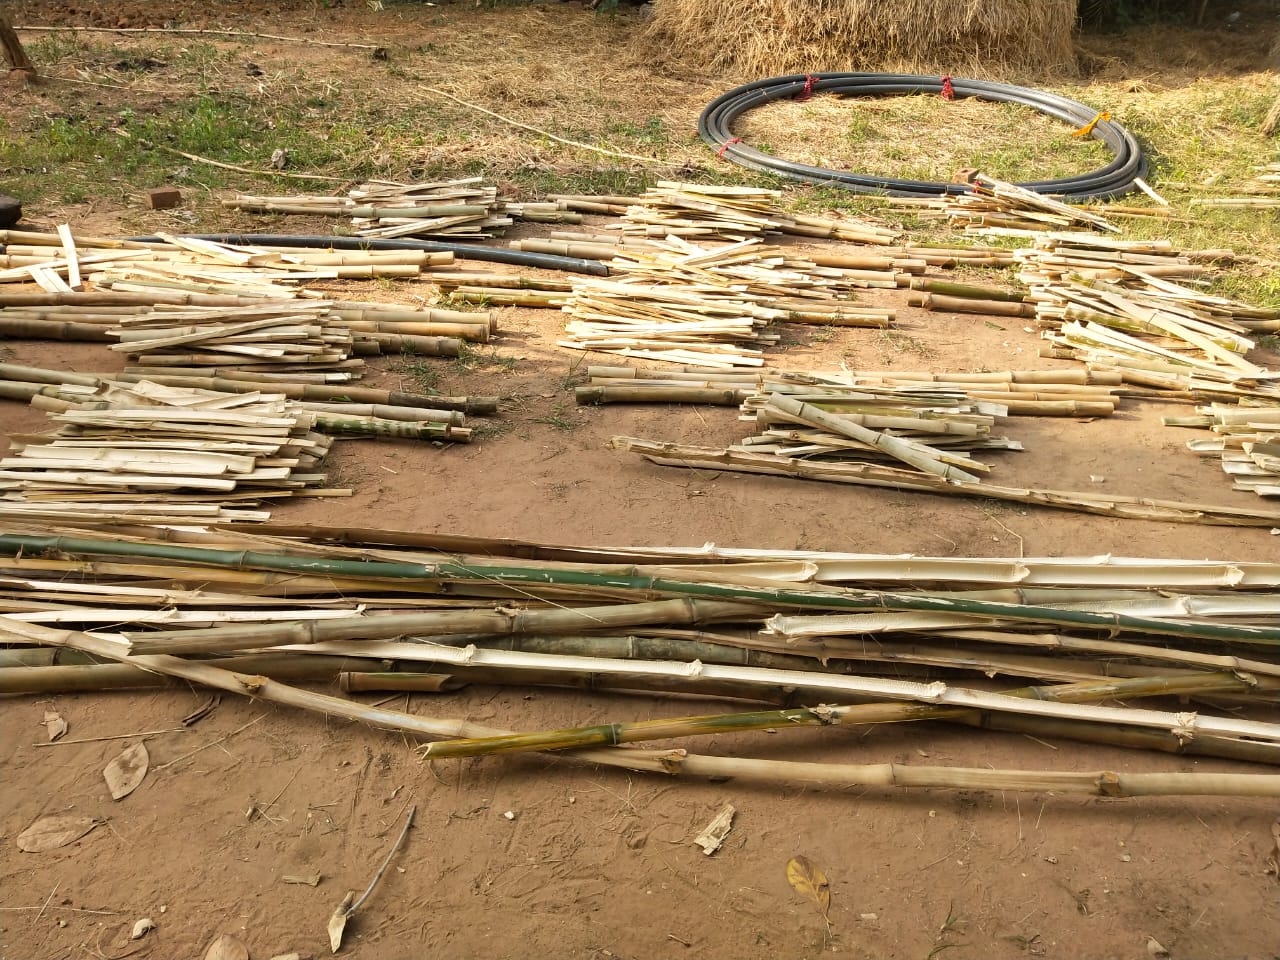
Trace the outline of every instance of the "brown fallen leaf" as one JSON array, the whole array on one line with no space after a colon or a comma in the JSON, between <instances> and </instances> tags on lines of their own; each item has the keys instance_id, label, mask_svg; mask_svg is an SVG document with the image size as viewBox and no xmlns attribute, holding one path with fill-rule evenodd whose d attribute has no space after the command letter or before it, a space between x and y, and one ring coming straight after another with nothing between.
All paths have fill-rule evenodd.
<instances>
[{"instance_id":1,"label":"brown fallen leaf","mask_svg":"<svg viewBox=\"0 0 1280 960\"><path fill-rule=\"evenodd\" d=\"M145 777L149 766L149 756L144 743L138 743L126 749L109 763L102 773L114 800L120 800L127 796L139 786Z\"/></svg>"},{"instance_id":2,"label":"brown fallen leaf","mask_svg":"<svg viewBox=\"0 0 1280 960\"><path fill-rule=\"evenodd\" d=\"M829 913L831 898L829 882L824 872L805 856L799 854L788 862L786 872L788 882L798 892L812 899L818 906L826 923L830 926Z\"/></svg>"},{"instance_id":3,"label":"brown fallen leaf","mask_svg":"<svg viewBox=\"0 0 1280 960\"><path fill-rule=\"evenodd\" d=\"M203 960L249 960L249 952L242 942L233 936L226 934L222 934L211 943L204 954Z\"/></svg>"},{"instance_id":4,"label":"brown fallen leaf","mask_svg":"<svg viewBox=\"0 0 1280 960\"><path fill-rule=\"evenodd\" d=\"M48 742L53 742L65 735L68 730L68 726L65 720L57 712L51 711L45 711L42 723L46 729Z\"/></svg>"},{"instance_id":5,"label":"brown fallen leaf","mask_svg":"<svg viewBox=\"0 0 1280 960\"><path fill-rule=\"evenodd\" d=\"M1168 960L1170 953L1160 942L1153 937L1149 937L1146 945L1149 955L1156 960Z\"/></svg>"},{"instance_id":6,"label":"brown fallen leaf","mask_svg":"<svg viewBox=\"0 0 1280 960\"><path fill-rule=\"evenodd\" d=\"M17 846L23 851L37 853L58 848L78 840L104 821L97 818L85 816L59 815L45 817L38 820L16 837Z\"/></svg>"}]
</instances>

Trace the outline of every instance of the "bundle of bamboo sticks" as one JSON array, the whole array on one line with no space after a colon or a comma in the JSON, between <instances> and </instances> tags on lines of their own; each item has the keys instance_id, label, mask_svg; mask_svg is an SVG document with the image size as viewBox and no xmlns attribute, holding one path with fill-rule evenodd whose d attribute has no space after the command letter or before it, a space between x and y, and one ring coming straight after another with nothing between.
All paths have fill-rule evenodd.
<instances>
[{"instance_id":1,"label":"bundle of bamboo sticks","mask_svg":"<svg viewBox=\"0 0 1280 960\"><path fill-rule=\"evenodd\" d=\"M313 431L315 417L278 395L236 394L168 387L143 381L136 384L105 383L96 388L68 384L55 396L36 392L30 404L46 411L59 428L50 433L11 437L12 455L0 461L0 517L42 515L74 519L122 515L225 522L267 520L268 513L250 508L263 500L300 495L342 495L350 492L324 489L324 474L312 472L329 450L331 439Z\"/></svg>"},{"instance_id":2,"label":"bundle of bamboo sticks","mask_svg":"<svg viewBox=\"0 0 1280 960\"><path fill-rule=\"evenodd\" d=\"M529 203L499 197L497 186L486 184L481 176L447 181L414 183L371 181L352 188L345 197L305 195L271 197L243 195L221 201L224 207L252 212L349 218L358 235L374 238L417 237L446 237L454 239L486 239L500 234L517 219L544 222L581 222L581 216L564 210L554 203Z\"/></svg>"},{"instance_id":3,"label":"bundle of bamboo sticks","mask_svg":"<svg viewBox=\"0 0 1280 960\"><path fill-rule=\"evenodd\" d=\"M989 373L843 370L831 371L768 369L730 372L682 371L651 371L630 366L588 366L588 383L574 390L578 404L623 403L702 403L714 405L743 405L746 419L754 419L753 409L771 393L852 394L871 392L889 394L896 391L914 405L913 395L942 400L944 394L989 405L1005 416L1059 416L1092 417L1112 415L1122 396L1134 393L1124 390L1121 373L1071 369L993 372Z\"/></svg>"},{"instance_id":4,"label":"bundle of bamboo sticks","mask_svg":"<svg viewBox=\"0 0 1280 960\"><path fill-rule=\"evenodd\" d=\"M627 206L620 222L607 227L625 236L663 238L673 236L702 240L716 239L737 241L773 233L779 233L876 245L891 245L901 232L866 218L840 217L821 217L786 211L781 205L782 191L742 186L726 186L660 181ZM559 202L568 203L575 199L591 202L598 198L557 198Z\"/></svg>"},{"instance_id":5,"label":"bundle of bamboo sticks","mask_svg":"<svg viewBox=\"0 0 1280 960\"><path fill-rule=\"evenodd\" d=\"M931 198L885 198L891 206L907 208L918 215L942 217L970 233L982 233L991 227L1024 230L1067 229L1077 227L1119 233L1119 229L1099 213L1079 206L1064 203L1042 194L978 173L970 180L971 192Z\"/></svg>"},{"instance_id":6,"label":"bundle of bamboo sticks","mask_svg":"<svg viewBox=\"0 0 1280 960\"><path fill-rule=\"evenodd\" d=\"M1278 795L1280 778L1273 775L964 770L879 764L798 763L624 748L619 744L753 730L910 721L933 721L1180 754L1230 758L1274 767L1280 760L1280 726L1273 722L1280 691L1280 567L1267 563L1081 557L961 559L738 549L590 548L402 532L264 527L259 534L192 526L149 533L135 524L124 537L103 524L53 530L15 526L0 536L0 692L12 694L152 686L177 678L322 714L359 720L427 740L425 756L439 758L531 750L566 750L568 758L666 775L729 776L772 782L1077 791L1112 796L1164 793ZM295 686L292 681L338 681L344 691L445 691L473 683L621 690L746 702L752 709L652 721L627 721L524 733L376 707Z\"/></svg>"},{"instance_id":7,"label":"bundle of bamboo sticks","mask_svg":"<svg viewBox=\"0 0 1280 960\"><path fill-rule=\"evenodd\" d=\"M0 462L0 517L94 518L108 512L177 519L188 516L219 522L266 520L270 513L250 508L260 501L299 496L346 496L352 491L323 488L324 474L311 472L327 454L334 436L467 442L472 438L463 413L470 401L455 397L456 410L425 407L426 398L373 392L373 400L408 399L413 405L355 401L344 387L341 399L319 388L300 386L292 399L252 381L183 381L160 384L135 375L116 379L0 364L0 399L26 399L60 426L54 432L11 436L13 455ZM494 412L495 402L483 404L484 413Z\"/></svg>"},{"instance_id":8,"label":"bundle of bamboo sticks","mask_svg":"<svg viewBox=\"0 0 1280 960\"><path fill-rule=\"evenodd\" d=\"M852 290L868 282L852 268L819 265L815 260L795 257L756 238L707 249L674 237L643 248L624 247L610 263L611 278L575 277L562 309L569 317L561 346L717 368L764 365L762 349L744 344L772 344L778 339L768 325L779 322L872 327L888 327L894 319L893 310L860 306L848 298Z\"/></svg>"},{"instance_id":9,"label":"bundle of bamboo sticks","mask_svg":"<svg viewBox=\"0 0 1280 960\"><path fill-rule=\"evenodd\" d=\"M1195 256L1177 255L1167 241L1099 241L1075 235L1048 234L1016 254L1023 265L1019 278L1031 288L1027 300L1035 305L1035 315L1046 339L1061 353L1088 361L1140 369L1154 363L1153 369L1195 374L1227 384L1242 384L1280 397L1280 375L1248 360L1245 355L1256 345L1251 335L1280 329L1280 311L1254 307L1197 289L1170 278L1192 283L1210 271L1203 261L1212 251Z\"/></svg>"}]
</instances>

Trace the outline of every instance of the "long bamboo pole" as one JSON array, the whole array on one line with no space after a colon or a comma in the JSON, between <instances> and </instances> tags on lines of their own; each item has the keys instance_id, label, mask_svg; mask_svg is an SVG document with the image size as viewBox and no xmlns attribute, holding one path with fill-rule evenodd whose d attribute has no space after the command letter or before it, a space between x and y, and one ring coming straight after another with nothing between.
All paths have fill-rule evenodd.
<instances>
[{"instance_id":1,"label":"long bamboo pole","mask_svg":"<svg viewBox=\"0 0 1280 960\"><path fill-rule=\"evenodd\" d=\"M422 748L424 757L461 757L500 753L563 749L603 744L614 745L691 736L713 735L761 729L787 730L810 726L865 724L927 720L977 720L990 714L961 708L895 703L865 704L777 710L603 724L502 737L433 742ZM1248 690L1250 684L1229 673L1184 677L1153 677L1006 690L1004 696L1067 704L1084 704L1106 699Z\"/></svg>"},{"instance_id":2,"label":"long bamboo pole","mask_svg":"<svg viewBox=\"0 0 1280 960\"><path fill-rule=\"evenodd\" d=\"M987 768L946 768L912 767L899 764L846 765L699 756L679 750L661 751L600 747L565 752L575 759L644 772L738 778L763 783L802 782L840 789L853 786L918 787L1072 792L1112 797L1150 795L1280 796L1280 775L1171 773L1000 771ZM249 676L174 657L154 656L137 665L157 672L177 676L230 692L429 737L474 737L507 735L511 733L467 721L432 720L299 689L263 677ZM122 642L100 635L47 629L0 616L0 633L43 644L74 647L112 660L132 660Z\"/></svg>"},{"instance_id":3,"label":"long bamboo pole","mask_svg":"<svg viewBox=\"0 0 1280 960\"><path fill-rule=\"evenodd\" d=\"M627 575L621 572L585 573L574 569L432 562L353 561L244 550L224 550L155 543L140 543L68 537L0 534L0 554L55 553L143 557L224 566L328 575L405 578L425 581L424 585L443 580L536 586L599 587L614 590L636 591L640 595L728 601L732 604L713 615L752 618L751 605L846 610L915 610L942 613L962 613L1020 622L1052 624L1109 631L1124 630L1142 634L1280 646L1280 628L1250 625L1195 622L980 600L822 587L757 587L678 580L654 575ZM512 620L499 615L501 625L491 632L509 633ZM570 630L583 627L580 617L564 626ZM363 617L360 625L352 624L359 632L369 628ZM415 631L410 628L382 636L404 635Z\"/></svg>"},{"instance_id":4,"label":"long bamboo pole","mask_svg":"<svg viewBox=\"0 0 1280 960\"><path fill-rule=\"evenodd\" d=\"M337 641L283 648L331 655L368 656L383 659L415 660L437 664L479 665L534 670L559 669L569 672L619 673L673 677L692 676L773 686L803 685L818 691L852 697L870 697L956 707L1150 728L1171 732L1180 738L1203 734L1280 743L1280 724L1160 711L1034 700L949 685L941 681L927 683L878 677L848 676L741 666L665 661L631 661L603 658L501 651L470 646L461 648L425 642ZM318 628L337 621L318 621Z\"/></svg>"}]
</instances>

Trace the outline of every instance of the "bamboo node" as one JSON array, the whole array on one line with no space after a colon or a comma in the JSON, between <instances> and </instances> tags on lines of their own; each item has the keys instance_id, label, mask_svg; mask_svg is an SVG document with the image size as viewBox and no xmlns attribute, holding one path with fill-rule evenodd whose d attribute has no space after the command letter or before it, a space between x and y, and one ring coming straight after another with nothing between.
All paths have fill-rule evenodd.
<instances>
[{"instance_id":1,"label":"bamboo node","mask_svg":"<svg viewBox=\"0 0 1280 960\"><path fill-rule=\"evenodd\" d=\"M676 776L682 772L687 751L682 749L675 749L662 753L658 758L661 766L665 772Z\"/></svg>"},{"instance_id":2,"label":"bamboo node","mask_svg":"<svg viewBox=\"0 0 1280 960\"><path fill-rule=\"evenodd\" d=\"M1170 732L1183 744L1189 743L1196 737L1196 728L1199 718L1197 712L1184 712L1175 714L1178 724Z\"/></svg>"},{"instance_id":3,"label":"bamboo node","mask_svg":"<svg viewBox=\"0 0 1280 960\"><path fill-rule=\"evenodd\" d=\"M1119 775L1110 771L1101 772L1096 781L1097 790L1099 795L1107 797L1119 797L1124 796L1124 792Z\"/></svg>"},{"instance_id":4,"label":"bamboo node","mask_svg":"<svg viewBox=\"0 0 1280 960\"><path fill-rule=\"evenodd\" d=\"M832 705L821 704L812 708L808 711L824 725L837 725L840 721L840 716L836 708Z\"/></svg>"}]
</instances>

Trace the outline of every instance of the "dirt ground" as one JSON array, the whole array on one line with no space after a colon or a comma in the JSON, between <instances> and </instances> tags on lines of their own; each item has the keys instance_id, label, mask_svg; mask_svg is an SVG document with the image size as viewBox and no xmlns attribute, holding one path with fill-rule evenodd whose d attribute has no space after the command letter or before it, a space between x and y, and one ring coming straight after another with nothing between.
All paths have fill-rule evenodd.
<instances>
[{"instance_id":1,"label":"dirt ground","mask_svg":"<svg viewBox=\"0 0 1280 960\"><path fill-rule=\"evenodd\" d=\"M844 793L655 779L534 756L420 763L411 741L364 727L228 697L194 728L171 732L208 695L194 688L5 699L0 709L0 960L195 958L222 932L241 938L256 960L286 954L329 956L324 924L346 890L363 890L392 843L409 803L419 808L407 845L350 928L342 956L362 958L818 958L1151 958L1151 937L1177 958L1280 957L1280 887L1265 867L1278 805L1266 800L1086 799L1060 795L864 790ZM722 445L748 432L731 408L573 406L571 385L595 361L555 346L557 313L503 307L493 361L437 363L441 393L504 396L492 434L468 447L342 440L331 459L330 476L355 496L277 506L276 520L386 527L585 544L721 545L959 556L1112 554L1275 561L1280 539L1270 531L1124 521L1004 504L655 466L604 447L613 434ZM1104 491L1259 508L1257 496L1233 491L1217 464L1196 459L1159 417L1187 408L1128 403L1110 420L1013 419L1007 428L1026 451L992 455L994 482L1082 490L1101 484ZM394 42L435 30L552 31L566 44L597 21L577 3L500 8L392 6L382 15L362 3L78 4L16 3L15 21L149 27L181 13L184 24ZM767 757L1073 770L1242 770L1246 767L928 724L717 737L698 744L706 752ZM776 361L787 366L962 370L1046 367L1025 321L923 313L896 291L865 298L899 308L897 331L789 329ZM411 712L532 729L699 713L707 706L675 700L477 686L454 694L398 696L392 703ZM79 843L44 854L18 853L12 839L39 816L67 812L109 818ZM85 371L118 369L119 360L97 344L4 343L12 362ZM105 762L145 734L153 770L135 794L113 803L100 776ZM831 880L830 924L786 883L785 863L799 853L821 866ZM138 211L101 203L69 213L70 222L97 230L137 228ZM727 801L739 812L724 849L706 858L691 840ZM44 710L55 709L71 724L68 739L132 735L133 739L38 747ZM40 429L44 418L8 401L0 405L0 434ZM395 360L376 363L366 383L415 390L414 376ZM136 943L127 933L144 916L158 928ZM351 283L351 296L376 295L378 287ZM281 878L320 874L316 888Z\"/></svg>"}]
</instances>

